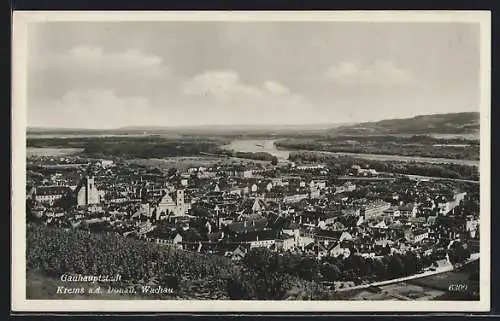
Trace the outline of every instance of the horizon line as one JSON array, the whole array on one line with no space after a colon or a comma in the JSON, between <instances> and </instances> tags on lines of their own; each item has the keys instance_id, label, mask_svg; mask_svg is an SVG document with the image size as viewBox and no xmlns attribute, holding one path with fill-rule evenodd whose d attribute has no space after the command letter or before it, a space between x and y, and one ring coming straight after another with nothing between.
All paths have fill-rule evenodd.
<instances>
[{"instance_id":1,"label":"horizon line","mask_svg":"<svg viewBox=\"0 0 500 321\"><path fill-rule=\"evenodd\" d=\"M286 127L317 126L332 126L351 125L367 123L374 123L386 120L399 120L412 119L421 116L431 116L455 114L480 113L479 111L467 111L465 112L435 113L429 114L418 114L411 116L392 118L384 118L376 120L366 121L339 122L317 123L299 123L295 124L291 123L287 124L194 124L190 125L188 124L175 126L177 125L129 125L111 128L83 128L71 127L49 126L42 126L38 125L34 126L26 126L27 130L41 129L44 130L68 130L105 131L128 130L134 129L138 130L142 128L171 129L190 129L214 127L220 127L224 128L233 127L268 127L275 126L279 128Z\"/></svg>"}]
</instances>

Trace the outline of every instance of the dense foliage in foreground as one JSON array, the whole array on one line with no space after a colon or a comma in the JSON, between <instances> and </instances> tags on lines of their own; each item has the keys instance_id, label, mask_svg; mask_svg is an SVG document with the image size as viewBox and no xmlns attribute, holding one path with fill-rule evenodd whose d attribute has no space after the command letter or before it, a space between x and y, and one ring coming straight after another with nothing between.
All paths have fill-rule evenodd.
<instances>
[{"instance_id":1,"label":"dense foliage in foreground","mask_svg":"<svg viewBox=\"0 0 500 321\"><path fill-rule=\"evenodd\" d=\"M69 274L122 276L122 287L146 285L153 282L164 287L174 288L175 298L204 299L238 299L257 300L310 299L316 300L343 299L340 294L329 290L321 283L351 280L360 285L361 279L373 281L413 274L433 262L434 258L418 259L413 254L386 256L380 262L353 255L347 260L329 258L318 262L310 257L273 253L266 249L254 249L248 253L241 265L237 265L226 258L214 255L209 256L123 237L112 233L92 233L87 231L57 228L31 224L27 225L27 272L33 272L57 279L63 274ZM459 259L466 259L469 253Z\"/></svg>"},{"instance_id":2,"label":"dense foliage in foreground","mask_svg":"<svg viewBox=\"0 0 500 321\"><path fill-rule=\"evenodd\" d=\"M316 292L326 294L325 290L319 292L317 285L278 271L271 271L263 273L255 269L236 265L227 259L216 255L209 256L127 238L111 233L94 233L78 230L55 228L31 224L27 228L27 270L58 279L63 273L70 273L86 275L122 275L123 286L146 284L154 279L160 286L175 288L175 298L206 299L274 299L278 300L290 298L317 297L307 293L315 289Z\"/></svg>"},{"instance_id":3,"label":"dense foliage in foreground","mask_svg":"<svg viewBox=\"0 0 500 321\"><path fill-rule=\"evenodd\" d=\"M208 289L213 292L225 292L225 285L223 280L235 273L231 262L221 257L213 256L208 257L195 253L186 252L173 248L122 237L111 233L93 233L77 230L67 230L34 225L28 225L27 232L27 268L45 275L58 278L65 273L71 273L87 275L112 275L120 274L125 285L132 285L146 283L154 278L163 286L168 286L180 291L187 291L185 281L208 280L213 280L213 289ZM198 293L185 293L194 296Z\"/></svg>"}]
</instances>

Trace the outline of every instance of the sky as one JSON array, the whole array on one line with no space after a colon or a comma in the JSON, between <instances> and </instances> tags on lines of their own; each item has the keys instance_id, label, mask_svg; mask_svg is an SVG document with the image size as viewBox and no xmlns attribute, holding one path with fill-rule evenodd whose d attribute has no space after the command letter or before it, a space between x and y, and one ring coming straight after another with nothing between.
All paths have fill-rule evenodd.
<instances>
[{"instance_id":1,"label":"sky","mask_svg":"<svg viewBox=\"0 0 500 321\"><path fill-rule=\"evenodd\" d=\"M133 126L274 125L348 123L410 117L420 114L479 111L480 67L479 25L469 23L359 22L170 22L49 22L33 23L28 30L28 126L44 127L103 129Z\"/></svg>"}]
</instances>

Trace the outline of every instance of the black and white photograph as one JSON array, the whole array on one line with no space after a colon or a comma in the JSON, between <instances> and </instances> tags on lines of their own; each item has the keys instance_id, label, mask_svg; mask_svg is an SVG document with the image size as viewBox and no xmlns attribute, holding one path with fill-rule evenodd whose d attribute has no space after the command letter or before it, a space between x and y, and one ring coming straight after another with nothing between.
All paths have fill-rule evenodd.
<instances>
[{"instance_id":1,"label":"black and white photograph","mask_svg":"<svg viewBox=\"0 0 500 321\"><path fill-rule=\"evenodd\" d=\"M490 303L490 16L488 12L327 12L15 12L13 31L13 116L12 279L13 310L45 311L487 311Z\"/></svg>"}]
</instances>

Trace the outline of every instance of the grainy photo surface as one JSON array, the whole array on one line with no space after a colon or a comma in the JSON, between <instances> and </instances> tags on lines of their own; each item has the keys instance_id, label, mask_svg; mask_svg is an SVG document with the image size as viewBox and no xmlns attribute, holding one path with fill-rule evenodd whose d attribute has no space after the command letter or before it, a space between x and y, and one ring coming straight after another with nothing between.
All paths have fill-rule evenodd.
<instances>
[{"instance_id":1,"label":"grainy photo surface","mask_svg":"<svg viewBox=\"0 0 500 321\"><path fill-rule=\"evenodd\" d=\"M22 309L39 310L119 309L137 311L149 308L167 310L322 310L477 310L489 308L489 140L489 15L484 13L455 14L409 13L335 13L201 13L137 14L17 13L14 28L14 175L13 218L15 279L13 293ZM385 302L398 300L396 308Z\"/></svg>"}]
</instances>

